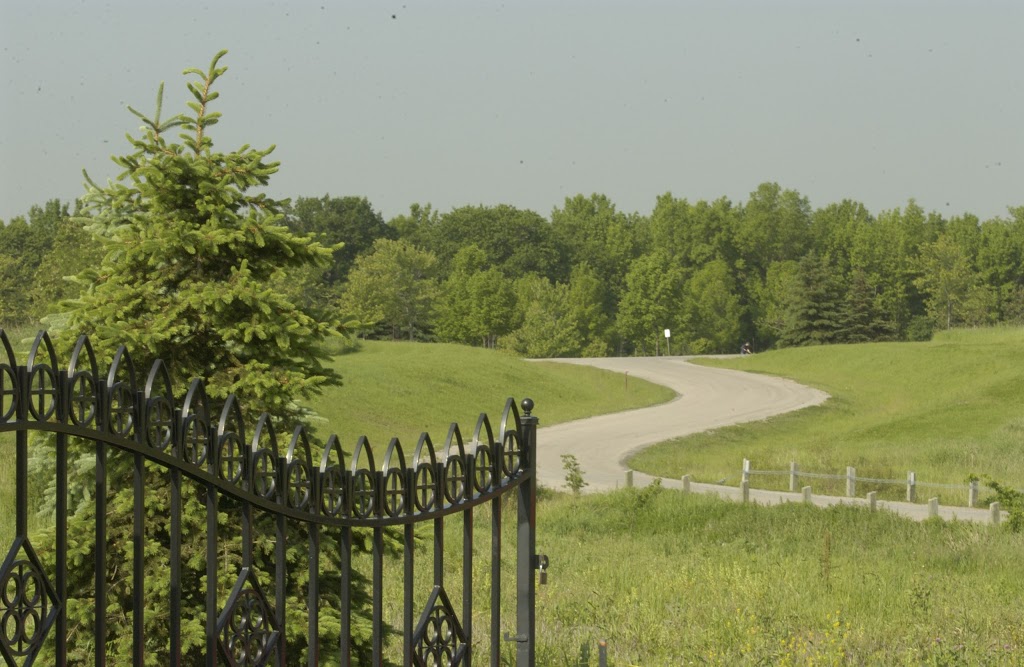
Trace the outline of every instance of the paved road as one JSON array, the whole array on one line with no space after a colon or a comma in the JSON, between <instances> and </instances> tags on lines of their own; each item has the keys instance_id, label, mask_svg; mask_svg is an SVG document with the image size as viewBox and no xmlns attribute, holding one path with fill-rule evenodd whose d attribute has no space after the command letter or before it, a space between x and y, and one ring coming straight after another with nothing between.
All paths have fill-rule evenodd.
<instances>
[{"instance_id":1,"label":"paved road","mask_svg":"<svg viewBox=\"0 0 1024 667\"><path fill-rule=\"evenodd\" d=\"M659 442L728 425L760 420L776 415L824 403L829 397L826 393L783 378L689 364L686 357L632 357L628 358L560 359L554 361L591 366L622 373L666 386L677 392L677 398L665 404L543 427L543 407L537 406L542 426L538 432L538 483L553 488L564 488L565 477L561 454L574 454L584 471L588 492L611 490L624 485L627 469L624 460L637 450ZM939 517L990 522L990 511L979 509L939 507ZM750 500L764 504L803 501L803 495L750 489ZM928 518L928 505L879 501L877 506L917 519ZM692 483L691 491L717 494L724 498L741 499L740 488ZM841 503L866 505L865 499L812 496L813 503L823 506ZM633 472L635 486L645 486L655 478L639 472ZM662 479L665 487L682 488L681 480Z\"/></svg>"}]
</instances>

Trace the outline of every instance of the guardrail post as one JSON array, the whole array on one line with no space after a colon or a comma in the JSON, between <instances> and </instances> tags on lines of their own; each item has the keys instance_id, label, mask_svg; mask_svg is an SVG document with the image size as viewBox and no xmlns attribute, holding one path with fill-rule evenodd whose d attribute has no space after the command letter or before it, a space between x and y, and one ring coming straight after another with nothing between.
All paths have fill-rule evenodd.
<instances>
[{"instance_id":1,"label":"guardrail post","mask_svg":"<svg viewBox=\"0 0 1024 667\"><path fill-rule=\"evenodd\" d=\"M690 492L691 488L691 476L687 474L682 476L682 487L684 492Z\"/></svg>"},{"instance_id":2,"label":"guardrail post","mask_svg":"<svg viewBox=\"0 0 1024 667\"><path fill-rule=\"evenodd\" d=\"M907 492L906 494L907 502L916 502L916 473L912 471L908 473L907 484Z\"/></svg>"},{"instance_id":3,"label":"guardrail post","mask_svg":"<svg viewBox=\"0 0 1024 667\"><path fill-rule=\"evenodd\" d=\"M856 497L856 475L855 468L848 466L846 474L846 493L847 497Z\"/></svg>"},{"instance_id":4,"label":"guardrail post","mask_svg":"<svg viewBox=\"0 0 1024 667\"><path fill-rule=\"evenodd\" d=\"M929 499L928 506L928 518L937 518L939 514L939 497L934 497Z\"/></svg>"},{"instance_id":5,"label":"guardrail post","mask_svg":"<svg viewBox=\"0 0 1024 667\"><path fill-rule=\"evenodd\" d=\"M877 511L877 491L872 491L867 493L867 499L869 506L871 512Z\"/></svg>"},{"instance_id":6,"label":"guardrail post","mask_svg":"<svg viewBox=\"0 0 1024 667\"><path fill-rule=\"evenodd\" d=\"M811 486L804 486L802 490L803 502L810 504L812 501L812 495Z\"/></svg>"},{"instance_id":7,"label":"guardrail post","mask_svg":"<svg viewBox=\"0 0 1024 667\"><path fill-rule=\"evenodd\" d=\"M789 487L789 491L794 494L798 488L797 484L798 474L798 467L796 462L791 462L790 464Z\"/></svg>"},{"instance_id":8,"label":"guardrail post","mask_svg":"<svg viewBox=\"0 0 1024 667\"><path fill-rule=\"evenodd\" d=\"M975 479L970 481L968 493L968 506L972 508L976 507L978 501L979 489L979 481Z\"/></svg>"},{"instance_id":9,"label":"guardrail post","mask_svg":"<svg viewBox=\"0 0 1024 667\"><path fill-rule=\"evenodd\" d=\"M633 470L627 470L625 474L625 487L629 488L633 487Z\"/></svg>"},{"instance_id":10,"label":"guardrail post","mask_svg":"<svg viewBox=\"0 0 1024 667\"><path fill-rule=\"evenodd\" d=\"M998 502L994 502L990 504L990 511L991 523L994 525L999 525L1001 518L1001 504Z\"/></svg>"},{"instance_id":11,"label":"guardrail post","mask_svg":"<svg viewBox=\"0 0 1024 667\"><path fill-rule=\"evenodd\" d=\"M599 667L608 667L607 645L607 641L601 640L598 645L599 653Z\"/></svg>"},{"instance_id":12,"label":"guardrail post","mask_svg":"<svg viewBox=\"0 0 1024 667\"><path fill-rule=\"evenodd\" d=\"M741 482L745 483L749 483L750 473L750 461L747 459L743 459Z\"/></svg>"},{"instance_id":13,"label":"guardrail post","mask_svg":"<svg viewBox=\"0 0 1024 667\"><path fill-rule=\"evenodd\" d=\"M749 502L749 481L742 481L740 486L741 490L741 495L743 503Z\"/></svg>"}]
</instances>

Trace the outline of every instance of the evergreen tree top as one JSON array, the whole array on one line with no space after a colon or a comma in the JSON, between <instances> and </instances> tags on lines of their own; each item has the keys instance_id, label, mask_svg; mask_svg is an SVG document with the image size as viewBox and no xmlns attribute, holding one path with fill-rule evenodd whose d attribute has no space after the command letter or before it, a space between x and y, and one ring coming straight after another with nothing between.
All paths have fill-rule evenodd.
<instances>
[{"instance_id":1,"label":"evergreen tree top","mask_svg":"<svg viewBox=\"0 0 1024 667\"><path fill-rule=\"evenodd\" d=\"M278 201L261 192L280 165L266 159L275 147L258 150L246 144L231 152L216 151L210 129L221 117L210 106L218 96L213 84L228 70L219 64L226 51L217 53L207 70L187 69L188 111L163 120L163 84L158 89L155 114L148 116L129 106L129 111L143 122L139 136L127 135L132 152L112 158L124 171L103 187L88 178L82 219L104 245L104 257L98 266L77 276L86 286L80 298L64 305L66 335L89 334L97 352L109 355L121 343L144 362L157 358L169 362L180 389L191 377L205 377L211 397L222 399L235 392L244 406L291 420L303 416L297 400L316 392L321 385L340 381L336 374L324 365L320 343L340 327L335 317L292 302L283 287L292 271L313 265L324 266L332 259L331 249L286 227L287 200ZM179 142L169 132L180 128Z\"/></svg>"}]
</instances>

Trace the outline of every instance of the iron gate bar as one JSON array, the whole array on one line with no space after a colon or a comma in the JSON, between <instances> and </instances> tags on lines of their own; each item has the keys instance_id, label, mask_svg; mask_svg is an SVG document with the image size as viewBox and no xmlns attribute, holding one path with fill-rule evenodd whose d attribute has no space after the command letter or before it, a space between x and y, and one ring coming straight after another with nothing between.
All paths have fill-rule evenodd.
<instances>
[{"instance_id":1,"label":"iron gate bar","mask_svg":"<svg viewBox=\"0 0 1024 667\"><path fill-rule=\"evenodd\" d=\"M182 476L193 481L206 497L207 533L205 664L254 665L286 662L287 521L300 521L308 526L307 632L309 665L320 662L319 620L321 543L326 530L339 545L341 634L336 644L345 665L351 665L352 530L372 530L372 650L375 664L383 661L383 529L403 525L403 662L420 664L424 655L468 666L472 664L473 624L474 510L487 502L491 511L491 664L498 665L501 652L502 499L515 490L518 502L516 541L516 664L534 666L535 448L536 422L529 399L523 400L523 417L512 399L507 400L497 438L485 414L478 419L472 443L466 448L457 425L450 427L442 458L436 456L428 434L421 435L410 465L397 438L391 441L379 470L368 440L360 438L348 466L336 435L329 438L318 467L312 464L306 427L296 427L286 456L279 456L269 415L261 415L250 443L234 396L227 399L215 420L202 381L193 379L180 405L172 394L169 370L162 361L155 361L141 389L130 355L123 346L117 350L105 377L100 374L90 342L84 335L76 341L67 371L59 371L52 341L44 331L35 337L26 365L18 365L6 333L0 328L0 432L16 433L16 540L0 575L8 579L16 566L30 572L22 578L43 588L41 604L48 615L30 636L10 637L11 627L0 627L0 650L9 664L31 664L51 630L55 633L54 656L57 665L67 665L69 436L91 442L96 454L93 581L96 611L92 629L95 665L107 664L107 608L109 447L126 453L131 473L133 574L131 578L132 662L140 666L147 658L144 638L146 515L147 460L168 471L170 508L167 554L170 560L170 665L182 665ZM55 583L51 585L28 540L28 432L55 433L56 542ZM237 499L241 518L241 563L229 598L218 607L218 514L221 497ZM444 590L444 517L461 514L463 547L461 620ZM433 592L415 626L414 525L425 520L433 523ZM256 510L276 517L272 605L262 594L253 561ZM444 637L431 646L415 627L444 629Z\"/></svg>"}]
</instances>

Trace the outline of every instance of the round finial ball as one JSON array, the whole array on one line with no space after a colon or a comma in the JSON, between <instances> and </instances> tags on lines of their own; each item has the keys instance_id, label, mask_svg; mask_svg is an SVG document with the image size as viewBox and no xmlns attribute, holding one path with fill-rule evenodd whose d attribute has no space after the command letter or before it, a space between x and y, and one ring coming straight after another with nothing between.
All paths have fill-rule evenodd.
<instances>
[{"instance_id":1,"label":"round finial ball","mask_svg":"<svg viewBox=\"0 0 1024 667\"><path fill-rule=\"evenodd\" d=\"M530 414L534 406L534 401L529 398L524 398L521 403L521 407L528 416Z\"/></svg>"}]
</instances>

